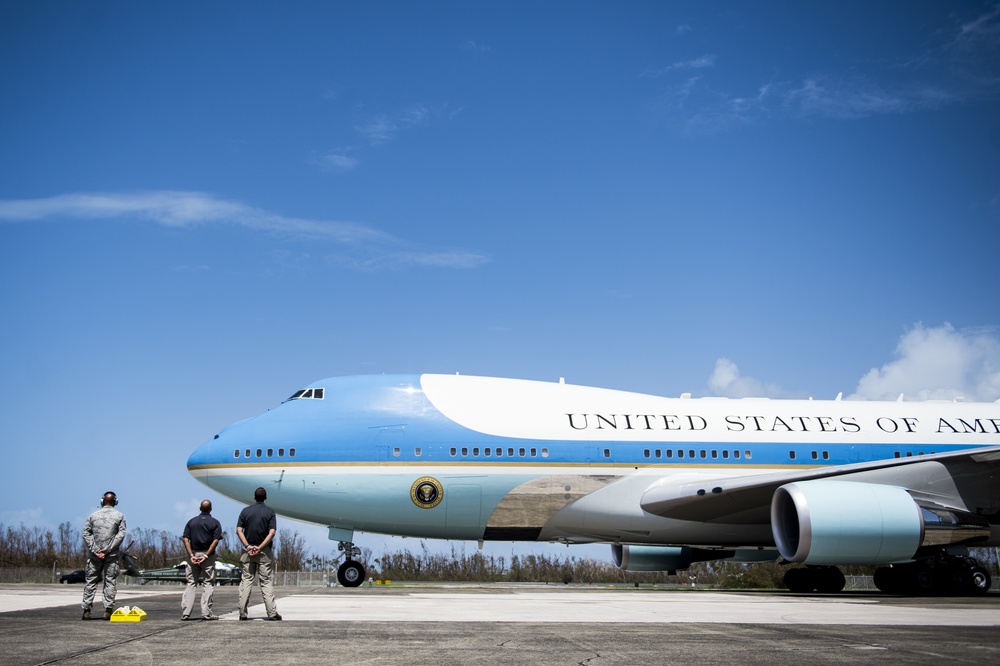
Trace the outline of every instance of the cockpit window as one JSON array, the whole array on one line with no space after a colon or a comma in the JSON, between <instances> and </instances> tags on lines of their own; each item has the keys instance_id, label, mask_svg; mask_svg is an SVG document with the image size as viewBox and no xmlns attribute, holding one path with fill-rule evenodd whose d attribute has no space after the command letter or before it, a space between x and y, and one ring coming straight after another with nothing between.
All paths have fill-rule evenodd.
<instances>
[{"instance_id":1,"label":"cockpit window","mask_svg":"<svg viewBox=\"0 0 1000 666\"><path fill-rule=\"evenodd\" d=\"M305 399L316 399L320 400L324 399L325 389L323 388L309 388L305 389L302 389L294 393L288 400Z\"/></svg>"}]
</instances>

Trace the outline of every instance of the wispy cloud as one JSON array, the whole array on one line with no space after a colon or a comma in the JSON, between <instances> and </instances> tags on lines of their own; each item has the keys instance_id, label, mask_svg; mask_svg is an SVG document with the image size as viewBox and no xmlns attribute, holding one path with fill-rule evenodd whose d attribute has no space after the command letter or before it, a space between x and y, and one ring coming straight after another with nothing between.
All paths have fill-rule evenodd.
<instances>
[{"instance_id":1,"label":"wispy cloud","mask_svg":"<svg viewBox=\"0 0 1000 666\"><path fill-rule=\"evenodd\" d=\"M347 173L352 171L357 168L360 163L359 160L350 156L343 151L331 152L324 154L315 154L310 158L309 162L324 171L340 173Z\"/></svg>"},{"instance_id":2,"label":"wispy cloud","mask_svg":"<svg viewBox=\"0 0 1000 666\"><path fill-rule=\"evenodd\" d=\"M483 253L450 249L444 250L431 250L412 248L412 244L373 227L355 222L298 218L277 214L236 201L196 192L156 191L130 194L98 193L75 193L39 199L0 200L0 223L31 223L57 219L68 220L94 220L124 218L144 220L172 228L193 228L204 225L228 225L290 238L316 240L351 247L352 259L341 263L368 270L421 266L455 268L475 268L489 262L489 257Z\"/></svg>"},{"instance_id":3,"label":"wispy cloud","mask_svg":"<svg viewBox=\"0 0 1000 666\"><path fill-rule=\"evenodd\" d=\"M716 55L712 54L707 54L699 57L680 61L676 61L671 64L664 67L656 68L648 68L639 75L644 78L654 78L662 76L675 71L683 71L698 70L713 67L715 64Z\"/></svg>"},{"instance_id":4,"label":"wispy cloud","mask_svg":"<svg viewBox=\"0 0 1000 666\"><path fill-rule=\"evenodd\" d=\"M372 145L377 146L388 142L395 138L400 132L429 124L433 120L443 116L446 107L431 107L421 104L415 104L393 112L378 114L353 128Z\"/></svg>"},{"instance_id":5,"label":"wispy cloud","mask_svg":"<svg viewBox=\"0 0 1000 666\"><path fill-rule=\"evenodd\" d=\"M801 77L748 83L743 89L757 93L734 92L731 84L719 83L729 70L718 65L713 54L674 62L664 67L647 69L641 76L648 78L684 78L661 89L659 104L667 120L691 134L725 132L745 125L790 118L824 118L838 120L853 120L882 115L899 115L929 111L985 97L994 98L1000 94L1000 8L1000 3L975 19L950 25L927 37L929 45L922 53L903 53L893 61L868 62L866 71L820 71Z\"/></svg>"}]
</instances>

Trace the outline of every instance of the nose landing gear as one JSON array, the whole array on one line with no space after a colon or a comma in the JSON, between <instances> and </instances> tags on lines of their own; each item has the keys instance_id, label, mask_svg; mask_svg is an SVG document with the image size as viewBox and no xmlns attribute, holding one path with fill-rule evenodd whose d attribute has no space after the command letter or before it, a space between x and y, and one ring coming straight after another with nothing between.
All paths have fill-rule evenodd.
<instances>
[{"instance_id":1,"label":"nose landing gear","mask_svg":"<svg viewBox=\"0 0 1000 666\"><path fill-rule=\"evenodd\" d=\"M345 555L345 560L338 569L337 574L337 579L340 584L345 587L357 587L361 585L365 578L365 568L360 562L353 559L361 554L361 549L354 545L353 542L345 541L340 541L338 544L338 550L343 551Z\"/></svg>"}]
</instances>

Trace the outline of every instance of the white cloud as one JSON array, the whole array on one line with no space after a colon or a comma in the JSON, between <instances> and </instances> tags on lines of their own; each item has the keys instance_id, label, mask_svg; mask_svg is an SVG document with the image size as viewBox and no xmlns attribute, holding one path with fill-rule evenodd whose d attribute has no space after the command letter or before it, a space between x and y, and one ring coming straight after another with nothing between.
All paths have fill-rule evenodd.
<instances>
[{"instance_id":1,"label":"white cloud","mask_svg":"<svg viewBox=\"0 0 1000 666\"><path fill-rule=\"evenodd\" d=\"M715 369L707 382L714 395L718 396L735 398L754 397L768 397L773 398L782 397L784 393L776 384L766 384L752 377L741 375L737 365L727 358L721 358L716 361Z\"/></svg>"},{"instance_id":2,"label":"white cloud","mask_svg":"<svg viewBox=\"0 0 1000 666\"><path fill-rule=\"evenodd\" d=\"M896 350L896 359L878 368L873 368L860 380L856 392L849 397L863 399L895 399L902 393L906 399L918 400L963 398L972 401L993 401L1000 398L1000 339L995 330L985 329L958 331L948 324L935 328L926 328L919 324L902 336Z\"/></svg>"},{"instance_id":3,"label":"white cloud","mask_svg":"<svg viewBox=\"0 0 1000 666\"><path fill-rule=\"evenodd\" d=\"M905 400L951 400L957 397L970 401L991 402L1000 399L1000 332L995 328L956 330L949 324L930 329L918 324L900 338L896 351L896 359L870 371L861 378L855 391L846 399L877 400L896 400L902 393ZM728 358L719 358L708 381L712 395L735 398L750 397L786 398L799 397L775 384L763 382L753 377L741 375L738 366Z\"/></svg>"}]
</instances>

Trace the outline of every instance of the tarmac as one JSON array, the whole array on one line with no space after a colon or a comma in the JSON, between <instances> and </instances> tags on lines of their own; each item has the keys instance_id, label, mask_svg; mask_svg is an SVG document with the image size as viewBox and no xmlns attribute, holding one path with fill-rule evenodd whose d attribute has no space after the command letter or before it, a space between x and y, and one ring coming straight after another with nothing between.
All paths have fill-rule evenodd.
<instances>
[{"instance_id":1,"label":"tarmac","mask_svg":"<svg viewBox=\"0 0 1000 666\"><path fill-rule=\"evenodd\" d=\"M927 664L1000 663L1000 593L971 598L909 598L857 593L831 595L560 585L497 585L397 584L362 588L276 588L282 622L266 622L258 591L253 592L250 623L236 621L237 588L216 588L214 610L221 622L180 621L181 586L122 586L117 604L141 607L147 620L135 623L81 622L80 585L0 585L0 664L50 664L181 665L199 661L286 664L518 664L788 664L894 663Z\"/></svg>"}]
</instances>

